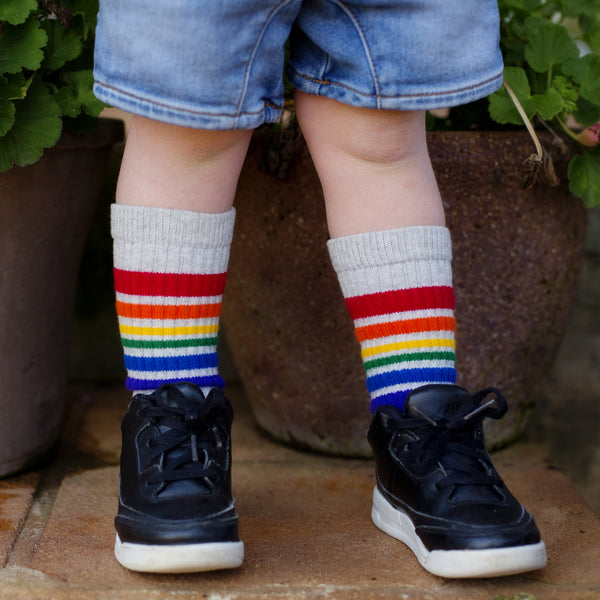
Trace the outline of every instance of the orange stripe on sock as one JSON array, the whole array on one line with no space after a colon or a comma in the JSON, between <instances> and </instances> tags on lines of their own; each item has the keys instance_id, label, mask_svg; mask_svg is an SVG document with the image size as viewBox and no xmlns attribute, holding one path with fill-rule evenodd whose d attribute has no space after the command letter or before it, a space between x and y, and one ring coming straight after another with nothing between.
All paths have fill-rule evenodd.
<instances>
[{"instance_id":1,"label":"orange stripe on sock","mask_svg":"<svg viewBox=\"0 0 600 600\"><path fill-rule=\"evenodd\" d=\"M198 305L141 305L116 301L117 314L122 317L145 319L186 319L209 318L219 317L221 313L221 303L217 303Z\"/></svg>"},{"instance_id":2,"label":"orange stripe on sock","mask_svg":"<svg viewBox=\"0 0 600 600\"><path fill-rule=\"evenodd\" d=\"M421 318L403 321L397 321L360 327L356 329L356 336L359 342L397 335L436 331L455 331L455 319L452 317L431 317L429 318Z\"/></svg>"}]
</instances>

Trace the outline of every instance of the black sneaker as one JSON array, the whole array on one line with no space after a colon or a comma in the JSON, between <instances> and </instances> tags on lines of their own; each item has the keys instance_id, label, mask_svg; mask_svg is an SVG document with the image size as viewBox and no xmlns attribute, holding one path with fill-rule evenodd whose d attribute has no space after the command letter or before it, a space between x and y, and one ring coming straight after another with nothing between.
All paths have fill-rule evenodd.
<instances>
[{"instance_id":1,"label":"black sneaker","mask_svg":"<svg viewBox=\"0 0 600 600\"><path fill-rule=\"evenodd\" d=\"M123 439L118 513L115 522L117 532L115 556L122 565L135 571L173 573L193 572L238 567L243 561L243 543L239 541L237 517L231 492L231 449L230 434L233 410L221 390L212 390L206 398L198 387L188 383L164 385L150 395L137 394L131 401L121 425Z\"/></svg>"},{"instance_id":2,"label":"black sneaker","mask_svg":"<svg viewBox=\"0 0 600 600\"><path fill-rule=\"evenodd\" d=\"M546 563L545 547L532 517L511 494L496 471L485 448L482 424L484 417L499 418L507 411L506 401L497 390L490 388L472 395L462 388L450 385L429 385L412 392L405 404L404 413L392 406L378 407L369 430L369 440L375 456L377 483L373 497L372 520L379 528L408 545L424 568L433 574L451 578L499 576L543 568Z\"/></svg>"}]
</instances>

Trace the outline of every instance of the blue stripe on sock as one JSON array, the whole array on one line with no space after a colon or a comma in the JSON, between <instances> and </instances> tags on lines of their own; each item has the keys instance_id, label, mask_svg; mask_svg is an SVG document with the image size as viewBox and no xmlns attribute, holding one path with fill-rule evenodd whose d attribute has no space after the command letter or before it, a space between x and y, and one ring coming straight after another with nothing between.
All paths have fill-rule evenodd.
<instances>
[{"instance_id":1,"label":"blue stripe on sock","mask_svg":"<svg viewBox=\"0 0 600 600\"><path fill-rule=\"evenodd\" d=\"M159 357L130 356L125 353L124 360L126 369L132 371L155 372L185 370L208 368L216 368L218 365L218 356L215 351L214 353L209 353L179 356Z\"/></svg>"},{"instance_id":2,"label":"blue stripe on sock","mask_svg":"<svg viewBox=\"0 0 600 600\"><path fill-rule=\"evenodd\" d=\"M370 393L383 388L397 384L416 383L456 383L456 370L453 368L424 368L422 369L409 369L388 371L383 373L367 377L367 387Z\"/></svg>"},{"instance_id":3,"label":"blue stripe on sock","mask_svg":"<svg viewBox=\"0 0 600 600\"><path fill-rule=\"evenodd\" d=\"M408 395L414 390L405 390L383 395L371 400L371 412L374 413L379 406L390 405L396 407L402 411Z\"/></svg>"}]
</instances>

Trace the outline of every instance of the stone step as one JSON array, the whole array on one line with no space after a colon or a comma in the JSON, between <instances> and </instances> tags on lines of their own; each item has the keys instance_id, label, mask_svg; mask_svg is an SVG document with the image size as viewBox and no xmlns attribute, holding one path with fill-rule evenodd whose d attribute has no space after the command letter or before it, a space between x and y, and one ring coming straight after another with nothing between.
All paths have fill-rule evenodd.
<instances>
[{"instance_id":1,"label":"stone step","mask_svg":"<svg viewBox=\"0 0 600 600\"><path fill-rule=\"evenodd\" d=\"M547 545L549 564L544 570L519 576L469 581L449 581L427 574L403 545L379 531L370 521L370 497L374 482L372 461L332 458L281 446L256 431L242 389L235 386L228 391L235 408L233 480L246 556L241 569L216 573L170 576L147 575L127 571L118 564L112 554L120 446L119 421L128 401L128 393L119 388L73 388L69 417L56 459L39 471L0 481L0 560L0 598L36 600L99 599L150 600L168 598L252 599L257 598L326 598L367 600L371 598L507 600L526 599L582 600L600 597L600 523L566 476L550 464L539 444L521 443L494 455L495 463L512 490L534 514Z\"/></svg>"}]
</instances>

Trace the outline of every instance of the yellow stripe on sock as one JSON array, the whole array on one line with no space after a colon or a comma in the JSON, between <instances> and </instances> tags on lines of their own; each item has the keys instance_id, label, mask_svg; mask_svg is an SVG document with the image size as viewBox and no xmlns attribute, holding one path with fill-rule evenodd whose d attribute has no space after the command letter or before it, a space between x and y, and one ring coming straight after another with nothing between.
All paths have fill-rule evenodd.
<instances>
[{"instance_id":1,"label":"yellow stripe on sock","mask_svg":"<svg viewBox=\"0 0 600 600\"><path fill-rule=\"evenodd\" d=\"M393 351L411 349L425 347L444 347L455 348L455 339L428 339L408 341L392 343L383 345L365 348L360 351L363 358L375 355Z\"/></svg>"},{"instance_id":2,"label":"yellow stripe on sock","mask_svg":"<svg viewBox=\"0 0 600 600\"><path fill-rule=\"evenodd\" d=\"M139 327L122 325L119 327L121 334L131 335L148 336L182 335L216 333L218 330L218 324L202 326L172 327Z\"/></svg>"}]
</instances>

